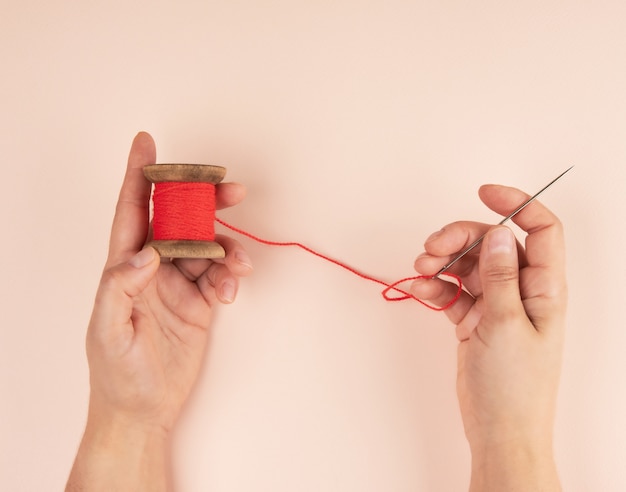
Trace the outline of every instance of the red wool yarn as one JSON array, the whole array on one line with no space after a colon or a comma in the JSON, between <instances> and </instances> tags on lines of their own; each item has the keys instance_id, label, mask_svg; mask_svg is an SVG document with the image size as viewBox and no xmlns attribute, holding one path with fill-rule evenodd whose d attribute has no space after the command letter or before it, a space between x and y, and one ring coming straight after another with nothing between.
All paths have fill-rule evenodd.
<instances>
[{"instance_id":1,"label":"red wool yarn","mask_svg":"<svg viewBox=\"0 0 626 492\"><path fill-rule=\"evenodd\" d=\"M298 242L280 242L265 240L248 232L227 223L219 218L214 218L217 222L233 231L243 235L255 241L266 245L275 246L294 246L347 270L363 279L377 283L385 287L382 292L383 297L388 301L400 301L412 299L420 303L426 307L435 311L442 311L451 307L460 298L462 291L462 281L460 277L450 272L445 272L441 274L452 278L458 283L458 287L457 291L451 300L443 306L436 306L428 303L399 288L401 284L419 279L432 279L434 276L422 275L404 278L390 284L384 281L360 272L354 268L338 260L318 252L307 246ZM389 294L393 290L397 295L393 296Z\"/></svg>"},{"instance_id":2,"label":"red wool yarn","mask_svg":"<svg viewBox=\"0 0 626 492\"><path fill-rule=\"evenodd\" d=\"M154 212L153 217L153 232L155 240L182 240L213 241L215 237L214 225L215 211L215 184L203 182L163 182L155 184L153 199Z\"/></svg>"},{"instance_id":3,"label":"red wool yarn","mask_svg":"<svg viewBox=\"0 0 626 492\"><path fill-rule=\"evenodd\" d=\"M422 275L409 277L390 283L360 272L347 264L319 252L299 242L280 242L263 239L244 230L231 225L215 217L215 184L203 182L161 182L155 184L153 199L154 212L153 217L153 234L155 240L171 240L214 241L215 237L214 225L215 221L235 232L265 245L286 247L291 246L298 247L309 253L336 265L363 279L374 282L384 287L382 294L386 301L399 301L412 299L435 311L442 311L451 307L459 298L462 292L462 282L460 277L447 271L442 274L455 280L458 286L455 296L443 306L435 306L420 299L399 287L401 284L418 279L432 279L432 276Z\"/></svg>"}]
</instances>

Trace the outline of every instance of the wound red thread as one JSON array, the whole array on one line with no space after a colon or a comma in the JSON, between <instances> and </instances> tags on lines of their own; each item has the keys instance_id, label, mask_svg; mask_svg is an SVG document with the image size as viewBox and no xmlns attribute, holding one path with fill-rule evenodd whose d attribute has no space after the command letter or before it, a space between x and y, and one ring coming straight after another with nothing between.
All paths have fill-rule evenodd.
<instances>
[{"instance_id":1,"label":"wound red thread","mask_svg":"<svg viewBox=\"0 0 626 492\"><path fill-rule=\"evenodd\" d=\"M212 183L198 182L164 182L155 184L153 196L154 213L153 220L153 235L155 240L182 240L213 241L215 237L214 225L215 213L215 187Z\"/></svg>"},{"instance_id":2,"label":"wound red thread","mask_svg":"<svg viewBox=\"0 0 626 492\"><path fill-rule=\"evenodd\" d=\"M436 306L428 303L399 288L398 286L407 282L419 279L432 279L434 276L424 275L409 277L402 279L390 284L374 277L362 273L350 266L340 261L318 252L299 242L280 242L263 239L239 228L233 226L218 218L214 218L218 223L237 233L245 236L259 243L272 246L281 246L285 247L292 246L300 248L309 253L345 269L361 278L374 282L385 287L382 293L383 297L388 301L400 301L409 299L413 299L428 308L435 311L442 311L448 309L458 300L462 293L462 282L460 277L454 274L447 272L440 274L455 279L458 285L458 288L454 296L449 302L442 306ZM397 296L390 296L391 291L397 292Z\"/></svg>"}]
</instances>

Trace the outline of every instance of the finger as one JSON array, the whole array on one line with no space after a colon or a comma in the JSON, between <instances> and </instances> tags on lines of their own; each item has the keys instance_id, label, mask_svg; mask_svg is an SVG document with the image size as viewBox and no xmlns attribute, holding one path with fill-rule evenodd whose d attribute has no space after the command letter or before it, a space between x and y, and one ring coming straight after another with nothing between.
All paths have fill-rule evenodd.
<instances>
[{"instance_id":1,"label":"finger","mask_svg":"<svg viewBox=\"0 0 626 492\"><path fill-rule=\"evenodd\" d=\"M214 305L216 300L222 303L228 304L233 302L236 297L239 285L237 277L232 274L225 264L212 263L204 273L196 282L207 303Z\"/></svg>"},{"instance_id":2,"label":"finger","mask_svg":"<svg viewBox=\"0 0 626 492\"><path fill-rule=\"evenodd\" d=\"M425 243L426 252L418 256L414 264L415 270L424 275L433 275L452 260L462 251L481 237L493 226L488 224L466 221L459 221L447 225L439 231L430 236ZM481 245L479 244L454 264L449 271L462 277L465 288L475 297L482 295L482 286L478 272L478 264ZM525 266L526 260L523 246L517 241L518 257L521 267Z\"/></svg>"},{"instance_id":3,"label":"finger","mask_svg":"<svg viewBox=\"0 0 626 492\"><path fill-rule=\"evenodd\" d=\"M133 334L131 319L133 308L133 298L143 292L155 275L159 267L159 256L153 248L147 247L135 255L127 262L109 268L104 271L100 284L90 325L90 332L97 331L90 336L97 336L104 344L109 344L119 340L119 335L125 331L125 340L129 341Z\"/></svg>"},{"instance_id":4,"label":"finger","mask_svg":"<svg viewBox=\"0 0 626 492\"><path fill-rule=\"evenodd\" d=\"M253 269L250 257L239 242L227 236L217 235L215 239L225 250L225 258L207 259L177 258L171 261L181 272L185 277L191 281L195 281L203 275L212 263L218 263L225 264L232 274L236 276L246 276L250 274Z\"/></svg>"},{"instance_id":5,"label":"finger","mask_svg":"<svg viewBox=\"0 0 626 492\"><path fill-rule=\"evenodd\" d=\"M441 230L434 233L426 239L424 245L425 251L434 256L443 257L451 256L468 246L485 233L490 226L484 223L469 221L457 221L444 226Z\"/></svg>"},{"instance_id":6,"label":"finger","mask_svg":"<svg viewBox=\"0 0 626 492\"><path fill-rule=\"evenodd\" d=\"M565 270L565 244L563 227L559 219L540 202L534 201L512 219L529 234L526 238L526 267L521 271L521 290L527 314L537 330L542 331L548 327L559 326L563 327L567 300L567 290ZM502 186L488 185L481 188L480 195L484 203L498 213L506 214L523 202L529 196L519 190Z\"/></svg>"},{"instance_id":7,"label":"finger","mask_svg":"<svg viewBox=\"0 0 626 492\"><path fill-rule=\"evenodd\" d=\"M242 201L246 195L246 189L244 185L237 183L221 183L216 186L216 207L218 210L236 205Z\"/></svg>"},{"instance_id":8,"label":"finger","mask_svg":"<svg viewBox=\"0 0 626 492\"><path fill-rule=\"evenodd\" d=\"M478 277L478 272L477 268L478 262L478 252L472 251L455 263L448 271L461 277L465 288L474 296L480 295L482 291ZM435 274L455 256L452 255L441 257L434 256L427 253L423 253L415 260L414 267L417 272L423 275L430 276Z\"/></svg>"},{"instance_id":9,"label":"finger","mask_svg":"<svg viewBox=\"0 0 626 492\"><path fill-rule=\"evenodd\" d=\"M511 326L514 321L527 318L522 302L519 285L519 267L517 257L517 250L515 246L515 238L511 230L504 226L498 226L489 231L485 237L480 257L479 268L480 275L483 286L483 297L484 301L483 310L483 318L486 331Z\"/></svg>"},{"instance_id":10,"label":"finger","mask_svg":"<svg viewBox=\"0 0 626 492\"><path fill-rule=\"evenodd\" d=\"M210 306L201 301L203 297L196 284L186 279L176 267L168 261L161 264L158 274L158 286L157 291L159 302L167 309L161 310L155 315L164 323L169 323L169 319L177 318L180 321L200 327L206 328L211 317L211 313Z\"/></svg>"},{"instance_id":11,"label":"finger","mask_svg":"<svg viewBox=\"0 0 626 492\"><path fill-rule=\"evenodd\" d=\"M191 258L175 258L170 261L189 281L194 282L202 275L203 275L213 262L211 259Z\"/></svg>"},{"instance_id":12,"label":"finger","mask_svg":"<svg viewBox=\"0 0 626 492\"><path fill-rule=\"evenodd\" d=\"M417 272L423 275L434 275L445 265L451 261L454 255L438 256L426 252L422 252L416 259L414 263L414 267ZM476 262L474 258L469 258L463 257L454 266L450 268L450 271L460 276L465 276L472 270L470 262Z\"/></svg>"},{"instance_id":13,"label":"finger","mask_svg":"<svg viewBox=\"0 0 626 492\"><path fill-rule=\"evenodd\" d=\"M151 189L151 183L143 176L143 166L156 163L156 151L154 141L149 134L141 132L134 139L130 150L126 172L119 196L111 233L107 266L118 264L129 259L143 247L148 232L149 218L149 205Z\"/></svg>"},{"instance_id":14,"label":"finger","mask_svg":"<svg viewBox=\"0 0 626 492\"><path fill-rule=\"evenodd\" d=\"M530 266L544 266L564 268L564 237L562 225L557 216L536 199L511 219L515 223L529 235L526 241L526 258ZM479 195L481 199L489 208L502 215L507 215L528 199L529 195L515 188L496 185L484 185L479 190Z\"/></svg>"},{"instance_id":15,"label":"finger","mask_svg":"<svg viewBox=\"0 0 626 492\"><path fill-rule=\"evenodd\" d=\"M410 291L414 296L431 304L440 307L447 305L454 298L458 291L458 285L439 279L417 279L411 284ZM466 315L474 303L474 298L466 292L462 291L460 297L454 304L444 311L449 320L454 324L458 324Z\"/></svg>"},{"instance_id":16,"label":"finger","mask_svg":"<svg viewBox=\"0 0 626 492\"><path fill-rule=\"evenodd\" d=\"M447 225L439 231L431 235L426 241L424 245L426 252L416 259L414 266L417 271L424 275L432 275L438 272L441 268L452 260L458 252L464 249L487 231L490 226L479 222L459 221ZM478 256L480 249L480 244L450 268L451 272L461 276L466 289L474 296L480 295L482 291L477 270Z\"/></svg>"},{"instance_id":17,"label":"finger","mask_svg":"<svg viewBox=\"0 0 626 492\"><path fill-rule=\"evenodd\" d=\"M462 319L457 325L455 331L458 340L461 342L469 339L473 331L475 330L482 318L483 311L482 313L483 297L478 297Z\"/></svg>"},{"instance_id":18,"label":"finger","mask_svg":"<svg viewBox=\"0 0 626 492\"><path fill-rule=\"evenodd\" d=\"M252 273L253 269L252 262L245 249L240 242L226 235L216 235L216 241L222 245L226 253L224 258L216 260L219 263L223 263L231 273L237 276L246 276Z\"/></svg>"}]
</instances>

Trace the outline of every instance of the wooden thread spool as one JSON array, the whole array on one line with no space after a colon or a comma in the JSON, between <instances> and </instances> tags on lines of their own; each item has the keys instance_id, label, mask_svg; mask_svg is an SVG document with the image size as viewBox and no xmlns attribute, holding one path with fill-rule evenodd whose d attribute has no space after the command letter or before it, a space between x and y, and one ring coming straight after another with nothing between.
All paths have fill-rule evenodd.
<instances>
[{"instance_id":1,"label":"wooden thread spool","mask_svg":"<svg viewBox=\"0 0 626 492\"><path fill-rule=\"evenodd\" d=\"M215 185L222 181L226 173L226 168L219 166L195 164L154 164L143 167L144 176L156 186L160 183L170 183L174 182L185 183L209 183ZM154 239L147 244L156 249L162 257L171 258L225 258L225 251L219 243L213 241L178 239L174 240Z\"/></svg>"}]
</instances>

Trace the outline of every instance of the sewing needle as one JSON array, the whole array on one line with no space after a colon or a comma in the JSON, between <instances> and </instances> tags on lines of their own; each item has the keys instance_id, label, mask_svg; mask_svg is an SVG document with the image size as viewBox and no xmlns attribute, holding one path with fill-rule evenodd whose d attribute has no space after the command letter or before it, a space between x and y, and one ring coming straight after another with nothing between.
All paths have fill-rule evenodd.
<instances>
[{"instance_id":1,"label":"sewing needle","mask_svg":"<svg viewBox=\"0 0 626 492\"><path fill-rule=\"evenodd\" d=\"M512 212L496 225L502 225L524 209L541 194L573 168L575 166L572 166L566 170L550 182L535 194L520 205ZM462 251L452 260L441 268L432 278L437 278L455 264L469 252L481 243L487 233L485 233L468 246Z\"/></svg>"}]
</instances>

